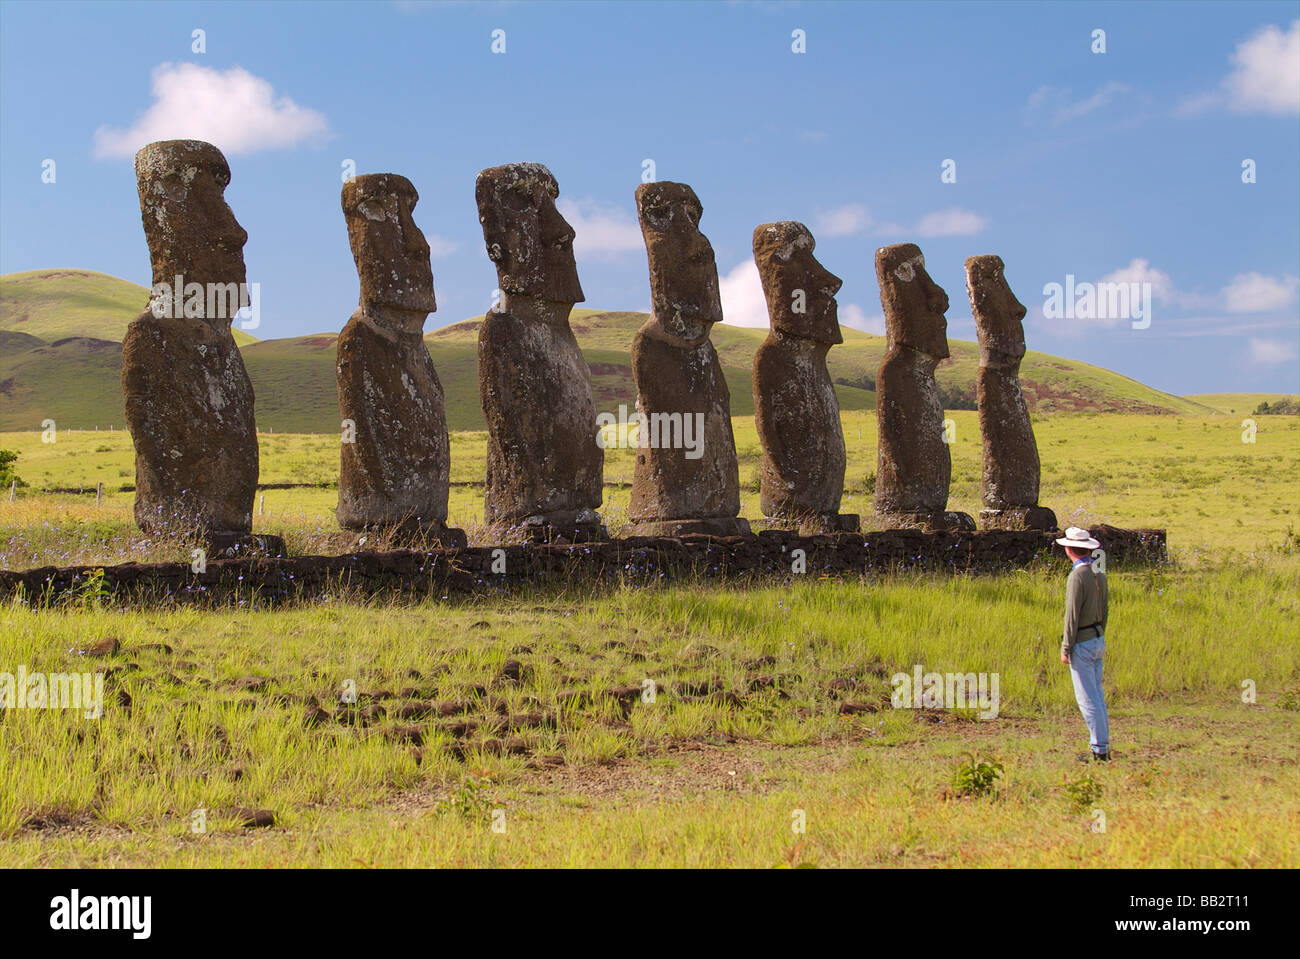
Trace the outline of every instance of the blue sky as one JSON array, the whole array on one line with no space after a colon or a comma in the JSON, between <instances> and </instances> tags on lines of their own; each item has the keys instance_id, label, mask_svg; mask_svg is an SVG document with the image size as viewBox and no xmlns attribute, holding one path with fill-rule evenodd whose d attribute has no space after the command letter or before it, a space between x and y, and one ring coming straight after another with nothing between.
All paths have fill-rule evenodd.
<instances>
[{"instance_id":1,"label":"blue sky","mask_svg":"<svg viewBox=\"0 0 1300 959\"><path fill-rule=\"evenodd\" d=\"M251 237L245 250L250 280L262 284L261 338L340 330L355 306L358 286L339 203L342 167L407 175L422 195L414 217L431 242L439 308L428 329L485 312L496 284L477 220L472 187L478 169L515 160L543 161L558 178L589 308L648 309L648 280L632 195L650 158L658 179L691 183L705 206L702 227L716 250L727 322L767 325L751 259L751 231L760 222L796 218L813 228L820 260L842 278L841 321L880 330L874 248L906 240L921 244L931 274L950 294L949 337L974 340L962 265L970 254L1001 254L1013 289L1028 308L1029 347L1103 365L1172 392L1300 390L1300 3L618 3L2 3L0 13L0 273L59 267L89 268L147 284L150 274L130 156L148 140L197 135L223 148L234 172L227 199ZM1047 319L1044 286L1074 280L1148 282L1154 299L1148 328L1124 318ZM505 30L505 53L493 53L493 30ZM55 160L55 183L42 182L43 161ZM955 161L956 182L942 182L944 160ZM793 52L793 31L804 30L806 53ZM204 30L205 53L193 52L193 30ZM1242 183L1245 160L1254 160L1255 183ZM1097 30L1105 30L1105 53L1093 52Z\"/></svg>"}]
</instances>

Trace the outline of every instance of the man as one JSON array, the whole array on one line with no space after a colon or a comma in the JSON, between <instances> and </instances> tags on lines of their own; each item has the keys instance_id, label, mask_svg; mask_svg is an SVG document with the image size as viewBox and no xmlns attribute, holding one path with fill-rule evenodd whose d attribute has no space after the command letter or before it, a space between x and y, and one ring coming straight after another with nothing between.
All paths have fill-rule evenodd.
<instances>
[{"instance_id":1,"label":"man","mask_svg":"<svg viewBox=\"0 0 1300 959\"><path fill-rule=\"evenodd\" d=\"M1108 587L1105 573L1094 569L1092 551L1101 546L1085 529L1070 527L1056 543L1063 546L1073 565L1067 581L1061 661L1069 665L1077 701L1090 733L1091 756L1093 760L1106 761L1110 760L1108 715L1102 686L1102 669L1105 646L1104 636L1108 607ZM1088 754L1083 754L1079 760L1088 761Z\"/></svg>"}]
</instances>

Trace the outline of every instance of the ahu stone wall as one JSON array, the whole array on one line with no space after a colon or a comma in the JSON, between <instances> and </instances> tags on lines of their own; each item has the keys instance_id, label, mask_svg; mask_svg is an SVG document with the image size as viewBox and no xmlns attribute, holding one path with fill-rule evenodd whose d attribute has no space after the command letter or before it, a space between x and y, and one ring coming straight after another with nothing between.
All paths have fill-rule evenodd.
<instances>
[{"instance_id":1,"label":"ahu stone wall","mask_svg":"<svg viewBox=\"0 0 1300 959\"><path fill-rule=\"evenodd\" d=\"M408 597L412 599L487 598L525 590L699 582L773 584L802 578L849 577L908 570L960 573L989 573L1028 567L1038 561L1063 562L1052 532L1034 530L924 531L909 528L874 532L807 536L776 530L732 538L697 536L670 538L639 537L575 544L546 544L421 551L361 552L342 555L210 560L202 574L183 563L56 567L0 572L0 602L18 597L35 606L76 600L93 576L111 604L176 604L269 606L287 602L313 602L332 595ZM1105 551L1108 568L1127 568L1166 561L1165 530L1133 530L1099 526L1091 529Z\"/></svg>"}]
</instances>

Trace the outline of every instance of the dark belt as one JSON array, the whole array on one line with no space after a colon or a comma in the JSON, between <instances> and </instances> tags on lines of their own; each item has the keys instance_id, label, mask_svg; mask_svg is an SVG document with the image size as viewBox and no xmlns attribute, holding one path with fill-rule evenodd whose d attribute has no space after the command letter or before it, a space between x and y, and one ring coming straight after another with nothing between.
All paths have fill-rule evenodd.
<instances>
[{"instance_id":1,"label":"dark belt","mask_svg":"<svg viewBox=\"0 0 1300 959\"><path fill-rule=\"evenodd\" d=\"M1097 623L1089 624L1078 628L1077 633L1080 633L1084 630L1093 629L1097 630L1097 636L1102 635L1101 627L1102 623L1098 622ZM1093 638L1097 638L1095 635Z\"/></svg>"}]
</instances>

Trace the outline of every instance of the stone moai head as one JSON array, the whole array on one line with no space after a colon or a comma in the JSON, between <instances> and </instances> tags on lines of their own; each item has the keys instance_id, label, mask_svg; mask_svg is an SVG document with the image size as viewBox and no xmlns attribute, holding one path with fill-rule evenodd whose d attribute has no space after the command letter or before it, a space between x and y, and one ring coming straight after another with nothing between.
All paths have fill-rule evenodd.
<instances>
[{"instance_id":1,"label":"stone moai head","mask_svg":"<svg viewBox=\"0 0 1300 959\"><path fill-rule=\"evenodd\" d=\"M389 316L389 312L374 307L388 307L413 313L409 321L416 328L405 332L422 332L424 317L436 310L429 244L411 216L418 201L418 192L407 178L394 174L369 174L354 177L342 186L341 202L347 225L349 240L360 279L360 304L363 311L377 313L381 322Z\"/></svg>"},{"instance_id":2,"label":"stone moai head","mask_svg":"<svg viewBox=\"0 0 1300 959\"><path fill-rule=\"evenodd\" d=\"M815 240L806 226L793 220L759 225L753 233L753 249L773 329L785 334L831 345L844 342L838 321L836 294L843 281L824 268L813 255Z\"/></svg>"},{"instance_id":3,"label":"stone moai head","mask_svg":"<svg viewBox=\"0 0 1300 959\"><path fill-rule=\"evenodd\" d=\"M1014 358L1023 357L1026 351L1023 323L1027 310L1017 299L1006 281L1003 259L996 255L981 255L967 258L965 265L968 293L979 341L983 350L999 353Z\"/></svg>"},{"instance_id":4,"label":"stone moai head","mask_svg":"<svg viewBox=\"0 0 1300 959\"><path fill-rule=\"evenodd\" d=\"M134 162L144 230L150 253L154 286L163 283L173 287L179 274L185 284L239 283L239 306L249 306L243 248L248 238L223 196L232 176L225 157L214 145L198 140L175 140L150 143L137 152ZM213 325L229 327L234 317L230 316L207 318Z\"/></svg>"},{"instance_id":5,"label":"stone moai head","mask_svg":"<svg viewBox=\"0 0 1300 959\"><path fill-rule=\"evenodd\" d=\"M653 317L670 334L690 342L697 342L707 337L713 324L722 320L719 284L713 249L708 239L698 230L703 208L692 188L685 184L664 181L640 184L635 193L638 215L648 255Z\"/></svg>"},{"instance_id":6,"label":"stone moai head","mask_svg":"<svg viewBox=\"0 0 1300 959\"><path fill-rule=\"evenodd\" d=\"M536 163L512 163L482 170L476 178L476 200L488 255L496 266L501 290L506 293L538 297L555 302L574 303L584 301L573 252L574 231L557 209L558 183L546 166Z\"/></svg>"},{"instance_id":7,"label":"stone moai head","mask_svg":"<svg viewBox=\"0 0 1300 959\"><path fill-rule=\"evenodd\" d=\"M885 319L889 350L906 346L937 359L948 358L945 313L949 304L948 295L930 277L926 271L922 252L918 246L908 243L879 248L875 254L876 269Z\"/></svg>"}]
</instances>

